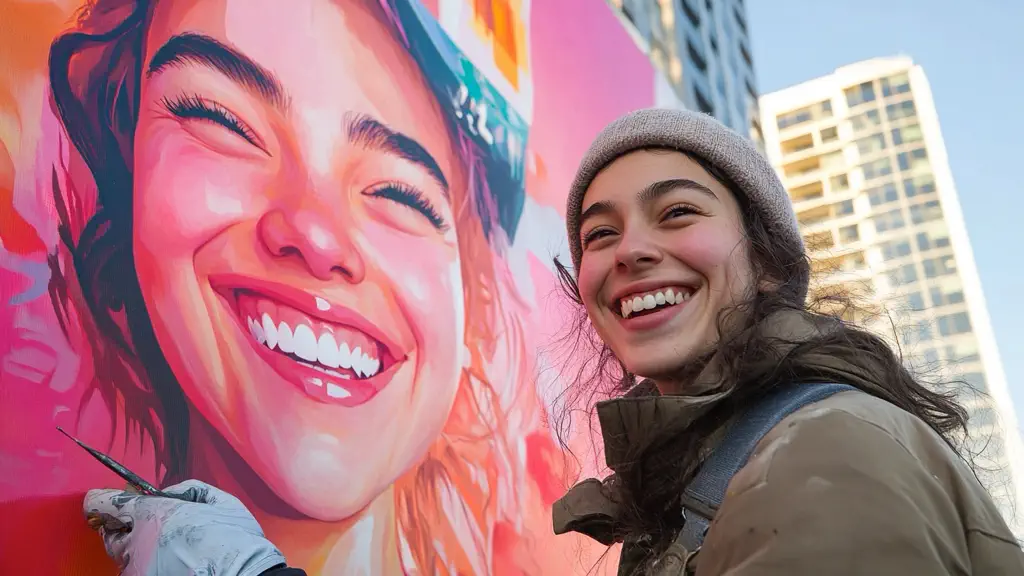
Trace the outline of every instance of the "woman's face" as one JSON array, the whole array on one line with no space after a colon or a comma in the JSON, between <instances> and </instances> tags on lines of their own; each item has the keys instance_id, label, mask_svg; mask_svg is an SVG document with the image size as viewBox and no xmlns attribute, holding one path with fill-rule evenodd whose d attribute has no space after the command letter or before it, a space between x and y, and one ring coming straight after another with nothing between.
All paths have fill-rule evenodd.
<instances>
[{"instance_id":1,"label":"woman's face","mask_svg":"<svg viewBox=\"0 0 1024 576\"><path fill-rule=\"evenodd\" d=\"M300 512L326 521L354 514L423 456L442 428L454 399L464 354L464 302L451 196L464 190L465 179L440 110L415 63L388 32L378 6L347 0L185 0L158 3L145 41L140 110L134 146L134 254L141 289L160 345L188 400L279 496Z\"/></svg>"},{"instance_id":2,"label":"woman's face","mask_svg":"<svg viewBox=\"0 0 1024 576\"><path fill-rule=\"evenodd\" d=\"M583 204L581 237L583 253L577 282L589 316L600 337L631 372L662 382L716 342L718 313L726 307L743 300L753 280L740 209L732 193L691 158L676 152L643 150L621 157L601 171L587 190Z\"/></svg>"}]
</instances>

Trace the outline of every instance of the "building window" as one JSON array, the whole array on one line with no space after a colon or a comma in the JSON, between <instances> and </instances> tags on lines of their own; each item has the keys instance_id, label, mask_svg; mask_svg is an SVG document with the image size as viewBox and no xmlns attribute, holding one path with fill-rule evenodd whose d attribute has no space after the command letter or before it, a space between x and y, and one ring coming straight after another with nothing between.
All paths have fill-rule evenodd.
<instances>
[{"instance_id":1,"label":"building window","mask_svg":"<svg viewBox=\"0 0 1024 576\"><path fill-rule=\"evenodd\" d=\"M849 215L854 213L854 208L852 200L846 200L835 205L835 211L837 216L844 216Z\"/></svg>"},{"instance_id":2,"label":"building window","mask_svg":"<svg viewBox=\"0 0 1024 576\"><path fill-rule=\"evenodd\" d=\"M929 292L932 306L936 308L949 305L959 304L964 302L964 296L962 290L953 290L946 293L941 287L932 287Z\"/></svg>"},{"instance_id":3,"label":"building window","mask_svg":"<svg viewBox=\"0 0 1024 576\"><path fill-rule=\"evenodd\" d=\"M905 118L915 117L916 113L916 109L913 101L906 101L895 104L890 104L886 106L886 115L890 121L896 121Z\"/></svg>"},{"instance_id":4,"label":"building window","mask_svg":"<svg viewBox=\"0 0 1024 576\"><path fill-rule=\"evenodd\" d=\"M687 38L687 47L688 55L691 61L702 73L707 74L707 61L694 44L690 38Z\"/></svg>"},{"instance_id":5,"label":"building window","mask_svg":"<svg viewBox=\"0 0 1024 576\"><path fill-rule=\"evenodd\" d=\"M834 141L838 139L838 132L837 127L832 127L821 130L820 134L822 143L828 143Z\"/></svg>"},{"instance_id":6,"label":"building window","mask_svg":"<svg viewBox=\"0 0 1024 576\"><path fill-rule=\"evenodd\" d=\"M805 108L781 115L777 116L777 126L780 130L807 122L811 121L813 118L810 108Z\"/></svg>"},{"instance_id":7,"label":"building window","mask_svg":"<svg viewBox=\"0 0 1024 576\"><path fill-rule=\"evenodd\" d=\"M892 130L892 139L894 146L915 142L922 140L923 136L920 125L918 124L914 124L900 128L896 128Z\"/></svg>"},{"instance_id":8,"label":"building window","mask_svg":"<svg viewBox=\"0 0 1024 576\"><path fill-rule=\"evenodd\" d=\"M986 380L984 374L980 372L971 372L963 374L962 381L974 391L985 393L987 391ZM996 446L994 450L1000 450L1000 446Z\"/></svg>"},{"instance_id":9,"label":"building window","mask_svg":"<svg viewBox=\"0 0 1024 576\"><path fill-rule=\"evenodd\" d=\"M872 82L866 82L857 86L845 89L845 93L848 106L852 108L861 104L873 101L875 100L875 94L874 87Z\"/></svg>"},{"instance_id":10,"label":"building window","mask_svg":"<svg viewBox=\"0 0 1024 576\"><path fill-rule=\"evenodd\" d=\"M910 198L932 194L936 190L933 176L929 174L924 174L903 180L905 195Z\"/></svg>"},{"instance_id":11,"label":"building window","mask_svg":"<svg viewBox=\"0 0 1024 576\"><path fill-rule=\"evenodd\" d=\"M739 8L734 8L734 15L737 23L739 27L744 34L748 33L746 24L745 19Z\"/></svg>"},{"instance_id":12,"label":"building window","mask_svg":"<svg viewBox=\"0 0 1024 576\"><path fill-rule=\"evenodd\" d=\"M695 84L694 86L694 94L697 106L701 112L712 115L714 114L714 108L713 104L702 92Z\"/></svg>"},{"instance_id":13,"label":"building window","mask_svg":"<svg viewBox=\"0 0 1024 576\"><path fill-rule=\"evenodd\" d=\"M919 251L924 252L934 249L944 248L950 246L950 240L948 236L941 236L933 239L930 234L926 232L921 232L916 235L917 246Z\"/></svg>"},{"instance_id":14,"label":"building window","mask_svg":"<svg viewBox=\"0 0 1024 576\"><path fill-rule=\"evenodd\" d=\"M886 148L886 142L883 133L879 133L864 138L858 139L856 142L857 147L860 154L865 156L879 152Z\"/></svg>"},{"instance_id":15,"label":"building window","mask_svg":"<svg viewBox=\"0 0 1024 576\"><path fill-rule=\"evenodd\" d=\"M874 216L873 221L877 232L881 233L902 228L906 225L900 207L887 212Z\"/></svg>"},{"instance_id":16,"label":"building window","mask_svg":"<svg viewBox=\"0 0 1024 576\"><path fill-rule=\"evenodd\" d=\"M946 358L952 362L961 363L980 361L980 355L976 343L970 342L962 343L958 346L952 345L946 346L945 350Z\"/></svg>"},{"instance_id":17,"label":"building window","mask_svg":"<svg viewBox=\"0 0 1024 576\"><path fill-rule=\"evenodd\" d=\"M681 0L680 3L683 11L692 26L695 30L699 30L701 25L701 19L698 11L691 6L689 0Z\"/></svg>"},{"instance_id":18,"label":"building window","mask_svg":"<svg viewBox=\"0 0 1024 576\"><path fill-rule=\"evenodd\" d=\"M753 102L756 102L758 98L758 94L750 79L745 77L744 81L747 92Z\"/></svg>"},{"instance_id":19,"label":"building window","mask_svg":"<svg viewBox=\"0 0 1024 576\"><path fill-rule=\"evenodd\" d=\"M972 328L968 314L964 312L941 316L937 319L937 323L939 331L942 336L948 336L970 332Z\"/></svg>"},{"instance_id":20,"label":"building window","mask_svg":"<svg viewBox=\"0 0 1024 576\"><path fill-rule=\"evenodd\" d=\"M894 182L888 182L887 183L871 188L866 191L872 206L878 206L894 202L898 200L898 191Z\"/></svg>"},{"instance_id":21,"label":"building window","mask_svg":"<svg viewBox=\"0 0 1024 576\"><path fill-rule=\"evenodd\" d=\"M955 259L951 256L928 259L923 261L923 266L925 277L931 279L956 273L956 266Z\"/></svg>"},{"instance_id":22,"label":"building window","mask_svg":"<svg viewBox=\"0 0 1024 576\"><path fill-rule=\"evenodd\" d=\"M883 260L887 261L905 257L911 254L911 246L909 241L905 240L896 240L884 243L881 246Z\"/></svg>"},{"instance_id":23,"label":"building window","mask_svg":"<svg viewBox=\"0 0 1024 576\"><path fill-rule=\"evenodd\" d=\"M938 200L933 200L928 202L910 207L911 220L915 224L919 224L930 221L941 219L943 216L942 208Z\"/></svg>"},{"instance_id":24,"label":"building window","mask_svg":"<svg viewBox=\"0 0 1024 576\"><path fill-rule=\"evenodd\" d=\"M830 117L832 116L832 108L830 100L825 100L814 105L785 113L777 116L777 126L779 130L804 123L812 120Z\"/></svg>"},{"instance_id":25,"label":"building window","mask_svg":"<svg viewBox=\"0 0 1024 576\"><path fill-rule=\"evenodd\" d=\"M968 422L971 427L984 427L996 425L998 422L994 411L989 405L974 411L969 416Z\"/></svg>"},{"instance_id":26,"label":"building window","mask_svg":"<svg viewBox=\"0 0 1024 576\"><path fill-rule=\"evenodd\" d=\"M747 65L749 69L753 69L753 64L751 55L748 49L742 41L739 46L740 54L744 61Z\"/></svg>"},{"instance_id":27,"label":"building window","mask_svg":"<svg viewBox=\"0 0 1024 576\"><path fill-rule=\"evenodd\" d=\"M626 19L636 27L636 20L634 15L633 15L629 5L624 3L621 7L621 10Z\"/></svg>"},{"instance_id":28,"label":"building window","mask_svg":"<svg viewBox=\"0 0 1024 576\"><path fill-rule=\"evenodd\" d=\"M900 339L905 346L911 346L918 343L930 341L932 337L930 326L925 322L917 323L900 328Z\"/></svg>"},{"instance_id":29,"label":"building window","mask_svg":"<svg viewBox=\"0 0 1024 576\"><path fill-rule=\"evenodd\" d=\"M881 80L881 84L883 96L886 97L902 94L910 92L909 79L907 73L900 74L888 77Z\"/></svg>"},{"instance_id":30,"label":"building window","mask_svg":"<svg viewBox=\"0 0 1024 576\"><path fill-rule=\"evenodd\" d=\"M840 243L846 244L855 242L859 240L859 231L857 225L850 225L839 229Z\"/></svg>"},{"instance_id":31,"label":"building window","mask_svg":"<svg viewBox=\"0 0 1024 576\"><path fill-rule=\"evenodd\" d=\"M923 296L920 292L913 292L905 296L906 309L910 311L922 311L925 307Z\"/></svg>"},{"instance_id":32,"label":"building window","mask_svg":"<svg viewBox=\"0 0 1024 576\"><path fill-rule=\"evenodd\" d=\"M849 189L849 180L847 174L840 174L830 178L830 191L835 192L843 191Z\"/></svg>"},{"instance_id":33,"label":"building window","mask_svg":"<svg viewBox=\"0 0 1024 576\"><path fill-rule=\"evenodd\" d=\"M851 118L851 123L855 131L865 130L879 125L881 121L880 114L877 109L872 109Z\"/></svg>"},{"instance_id":34,"label":"building window","mask_svg":"<svg viewBox=\"0 0 1024 576\"><path fill-rule=\"evenodd\" d=\"M899 286L912 283L917 281L918 277L915 264L911 263L899 267L892 270L888 273L890 281L894 286Z\"/></svg>"},{"instance_id":35,"label":"building window","mask_svg":"<svg viewBox=\"0 0 1024 576\"><path fill-rule=\"evenodd\" d=\"M902 171L916 170L928 166L927 151L923 148L918 148L907 152L902 152L897 157L899 169Z\"/></svg>"},{"instance_id":36,"label":"building window","mask_svg":"<svg viewBox=\"0 0 1024 576\"><path fill-rule=\"evenodd\" d=\"M892 166L889 158L883 158L863 164L860 166L862 170L865 180L870 180L891 174L892 172Z\"/></svg>"}]
</instances>

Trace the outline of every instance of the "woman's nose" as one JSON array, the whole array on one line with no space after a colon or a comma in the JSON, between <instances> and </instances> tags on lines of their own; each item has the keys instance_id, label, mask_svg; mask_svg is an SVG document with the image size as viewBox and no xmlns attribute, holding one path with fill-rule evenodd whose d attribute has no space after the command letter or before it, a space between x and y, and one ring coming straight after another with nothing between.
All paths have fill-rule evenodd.
<instances>
[{"instance_id":1,"label":"woman's nose","mask_svg":"<svg viewBox=\"0 0 1024 576\"><path fill-rule=\"evenodd\" d=\"M623 235L616 250L616 266L625 271L636 272L656 265L664 258L661 249L645 235L636 233L631 234L627 233Z\"/></svg>"},{"instance_id":2,"label":"woman's nose","mask_svg":"<svg viewBox=\"0 0 1024 576\"><path fill-rule=\"evenodd\" d=\"M330 210L318 210L311 207L297 207L293 209L274 208L263 215L258 222L258 235L267 249L274 257L296 259L315 277L322 280L332 280L338 275L351 283L361 282L365 276L365 265L364 260L340 221L332 216Z\"/></svg>"}]
</instances>

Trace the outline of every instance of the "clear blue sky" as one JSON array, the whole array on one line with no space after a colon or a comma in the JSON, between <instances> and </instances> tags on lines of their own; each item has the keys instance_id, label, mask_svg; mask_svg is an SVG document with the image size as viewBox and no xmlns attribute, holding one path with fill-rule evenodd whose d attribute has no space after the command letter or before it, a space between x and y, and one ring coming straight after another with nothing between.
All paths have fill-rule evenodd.
<instances>
[{"instance_id":1,"label":"clear blue sky","mask_svg":"<svg viewBox=\"0 0 1024 576\"><path fill-rule=\"evenodd\" d=\"M1024 2L1014 0L746 0L755 68L762 94L829 73L837 67L867 58L904 54L922 66L930 82L961 203L1019 422L1024 426L1024 313L1021 302L1024 295L1024 247L1019 243L1024 225L1024 80L1021 69L1024 58Z\"/></svg>"}]
</instances>

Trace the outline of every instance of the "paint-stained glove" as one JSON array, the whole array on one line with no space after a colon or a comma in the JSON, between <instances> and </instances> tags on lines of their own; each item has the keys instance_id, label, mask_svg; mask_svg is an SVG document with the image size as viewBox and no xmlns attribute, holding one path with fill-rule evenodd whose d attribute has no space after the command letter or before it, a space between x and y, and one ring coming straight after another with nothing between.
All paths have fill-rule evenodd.
<instances>
[{"instance_id":1,"label":"paint-stained glove","mask_svg":"<svg viewBox=\"0 0 1024 576\"><path fill-rule=\"evenodd\" d=\"M253 516L236 497L194 479L168 488L165 492L184 496L184 500L145 495L117 490L90 490L85 497L84 510L91 525L98 528L108 553L122 568L125 576L156 576L185 574L197 576L258 576L269 569L285 565L285 559L278 549L266 539L261 528Z\"/></svg>"}]
</instances>

